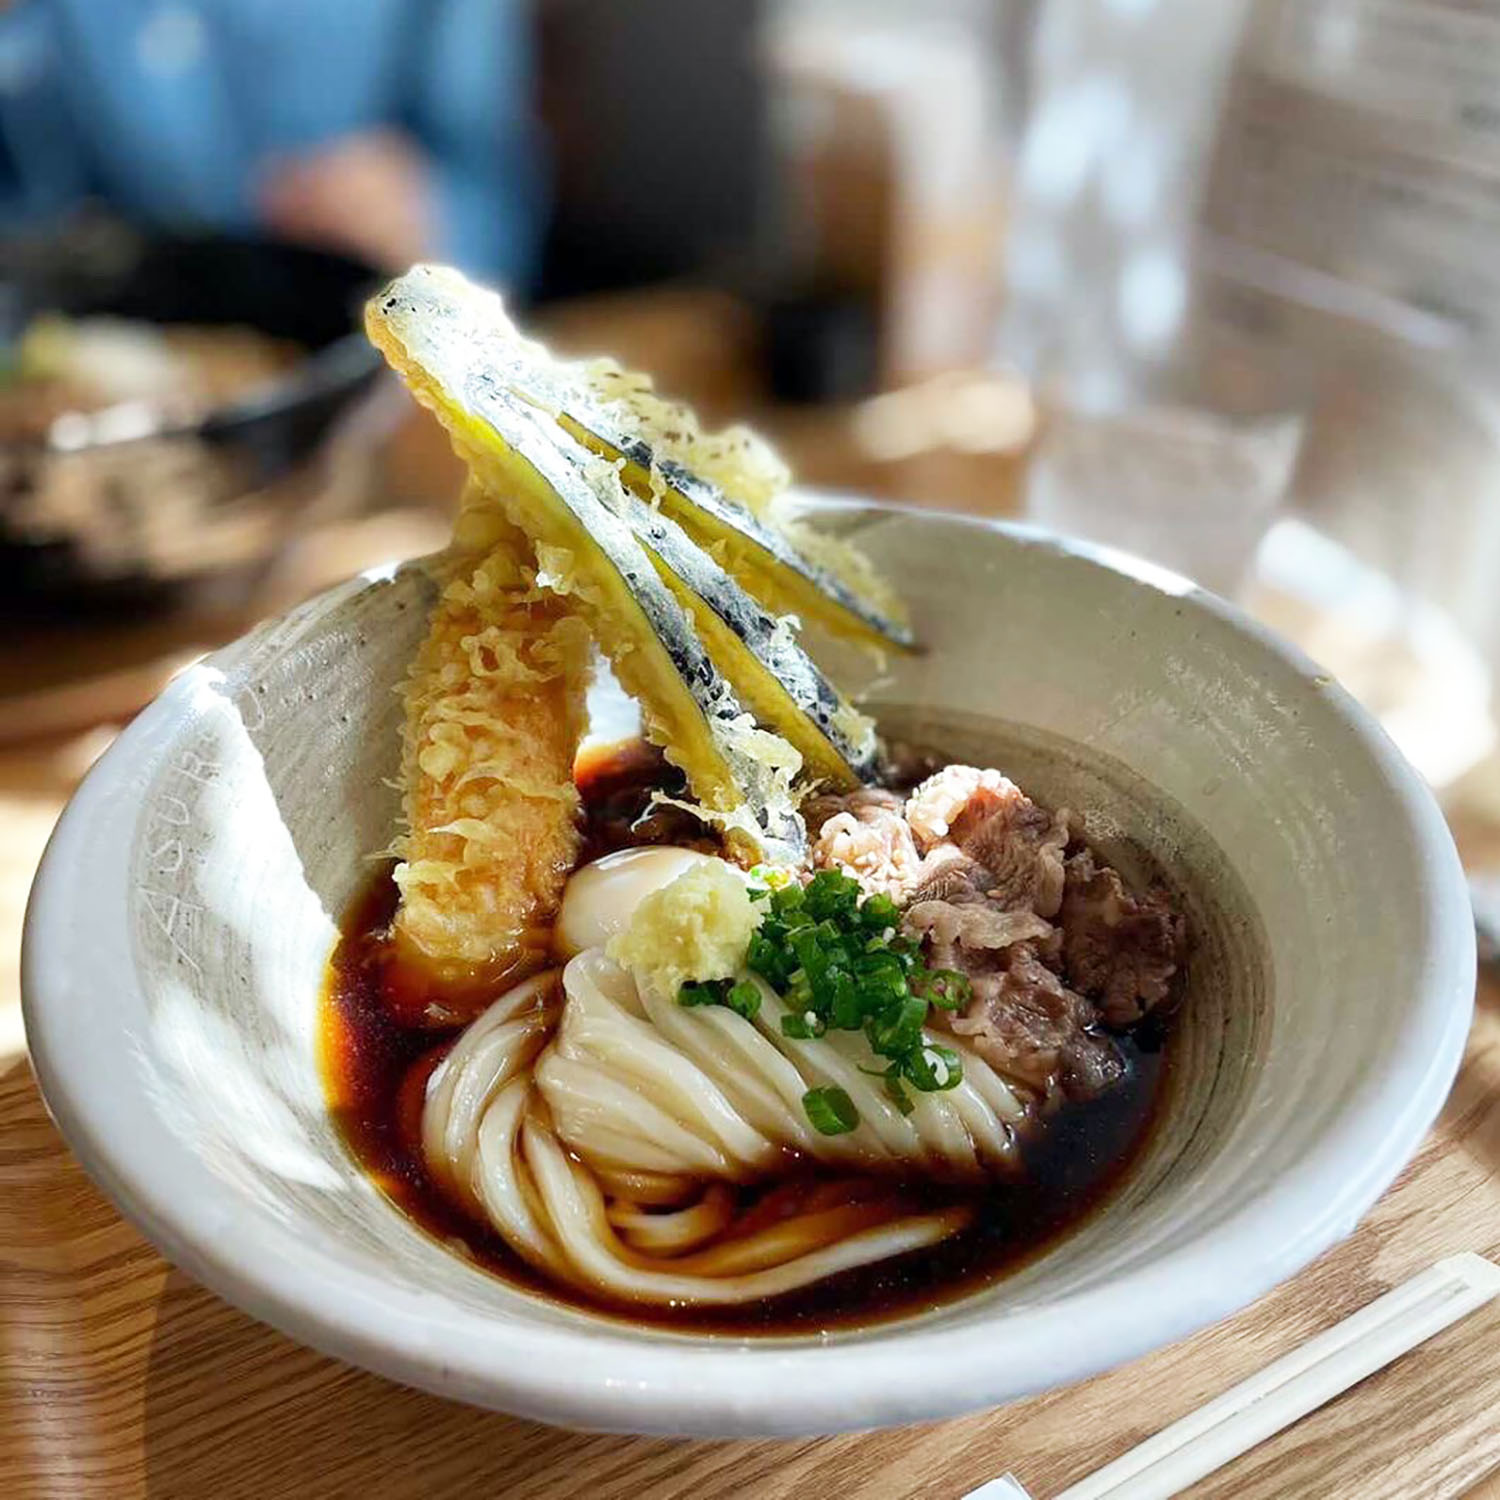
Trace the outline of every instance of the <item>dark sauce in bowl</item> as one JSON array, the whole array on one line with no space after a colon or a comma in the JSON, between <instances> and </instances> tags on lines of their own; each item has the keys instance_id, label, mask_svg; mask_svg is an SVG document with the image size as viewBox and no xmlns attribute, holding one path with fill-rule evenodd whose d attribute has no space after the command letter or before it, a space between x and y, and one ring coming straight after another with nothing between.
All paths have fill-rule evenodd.
<instances>
[{"instance_id":1,"label":"dark sauce in bowl","mask_svg":"<svg viewBox=\"0 0 1500 1500\"><path fill-rule=\"evenodd\" d=\"M351 1153L391 1201L431 1235L513 1285L537 1295L585 1310L685 1332L794 1336L881 1322L925 1312L983 1287L1043 1253L1105 1202L1146 1145L1163 1094L1170 1055L1170 1019L1151 1019L1117 1040L1128 1067L1122 1083L1094 1100L1064 1103L1022 1141L1022 1171L977 1188L919 1182L902 1185L914 1207L937 1207L960 1201L973 1205L973 1225L934 1247L832 1277L792 1294L735 1307L663 1307L616 1303L574 1293L537 1273L507 1247L498 1234L449 1200L429 1178L420 1151L420 1121L427 1078L459 1033L413 1025L408 1003L392 974L386 933L397 902L388 867L380 871L346 916L323 1000L323 1062L331 1113ZM634 743L581 760L577 773L586 819L583 861L643 841L715 847L714 836L686 812L648 808L652 790L670 785L670 773L657 755ZM775 1193L787 1198L828 1179L813 1171L789 1183L742 1189L746 1207Z\"/></svg>"}]
</instances>

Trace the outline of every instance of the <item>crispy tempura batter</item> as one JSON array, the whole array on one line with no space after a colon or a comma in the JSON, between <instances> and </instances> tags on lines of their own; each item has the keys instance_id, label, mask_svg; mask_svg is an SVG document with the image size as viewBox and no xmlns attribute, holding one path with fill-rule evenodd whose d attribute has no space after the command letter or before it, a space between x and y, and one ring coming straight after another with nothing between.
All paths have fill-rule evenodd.
<instances>
[{"instance_id":1,"label":"crispy tempura batter","mask_svg":"<svg viewBox=\"0 0 1500 1500\"><path fill-rule=\"evenodd\" d=\"M802 764L801 752L780 736L759 728L697 635L687 610L668 586L620 513L628 502L614 465L592 453L562 431L538 405L507 390L500 376L516 361L516 338L498 298L445 269L417 267L366 305L367 332L419 401L437 415L483 491L503 499L506 514L532 539L549 588L566 596L591 629L622 687L642 705L645 732L687 776L692 794L752 859L795 860L806 843L793 784Z\"/></svg>"},{"instance_id":2,"label":"crispy tempura batter","mask_svg":"<svg viewBox=\"0 0 1500 1500\"><path fill-rule=\"evenodd\" d=\"M591 393L622 429L648 442L657 460L672 460L715 486L761 521L781 532L804 557L831 574L893 622L907 624L907 608L897 591L852 543L828 532L816 530L788 513L785 504L793 479L785 463L764 438L742 425L707 432L689 406L658 394L649 375L622 368L612 360L579 361L573 368ZM730 544L720 561L743 574L751 589L774 607L796 613L799 602L775 575L756 567L750 555ZM657 499L663 498L664 481L657 472L648 477ZM569 430L586 430L574 422Z\"/></svg>"},{"instance_id":3,"label":"crispy tempura batter","mask_svg":"<svg viewBox=\"0 0 1500 1500\"><path fill-rule=\"evenodd\" d=\"M394 873L402 898L394 929L407 958L423 963L445 987L516 971L541 954L564 881L578 852L577 797L571 770L583 727L590 648L587 628L557 595L537 588L530 544L493 506L471 491L455 535L459 544L479 548L444 591L404 689L406 712L402 769L407 830L396 847L403 860Z\"/></svg>"}]
</instances>

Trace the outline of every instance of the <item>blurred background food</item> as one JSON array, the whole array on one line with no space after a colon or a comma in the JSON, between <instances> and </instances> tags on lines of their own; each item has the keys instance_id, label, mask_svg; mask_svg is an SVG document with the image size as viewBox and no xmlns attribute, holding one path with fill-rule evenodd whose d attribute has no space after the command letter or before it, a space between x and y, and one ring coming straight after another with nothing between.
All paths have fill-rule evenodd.
<instances>
[{"instance_id":1,"label":"blurred background food","mask_svg":"<svg viewBox=\"0 0 1500 1500\"><path fill-rule=\"evenodd\" d=\"M504 286L531 326L565 352L611 352L718 421L748 418L779 444L804 483L1040 523L1116 545L1235 597L1292 638L1368 703L1442 796L1479 882L1500 870L1500 770L1492 696L1500 646L1500 450L1495 406L1500 289L1500 0L657 0L112 0L12 0L0 9L0 713L0 1017L13 1013L15 938L28 877L57 808L89 759L180 665L338 578L442 545L461 476L440 432L381 374L356 330L358 302L382 274L422 257L448 260Z\"/></svg>"},{"instance_id":2,"label":"blurred background food","mask_svg":"<svg viewBox=\"0 0 1500 1500\"><path fill-rule=\"evenodd\" d=\"M53 234L14 238L0 248L0 305L8 319L0 378L0 557L13 610L64 621L89 613L162 612L182 599L182 587L212 577L225 595L231 578L253 590L257 568L306 522L312 500L325 515L320 458L355 418L380 364L349 320L349 307L373 281L372 268L346 257L298 245L206 233L175 235L80 222Z\"/></svg>"}]
</instances>

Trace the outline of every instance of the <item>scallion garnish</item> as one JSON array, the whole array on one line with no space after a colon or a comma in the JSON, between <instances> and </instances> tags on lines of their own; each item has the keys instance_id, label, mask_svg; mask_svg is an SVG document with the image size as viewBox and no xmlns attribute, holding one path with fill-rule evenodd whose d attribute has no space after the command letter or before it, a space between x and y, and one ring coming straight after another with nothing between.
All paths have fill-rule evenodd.
<instances>
[{"instance_id":1,"label":"scallion garnish","mask_svg":"<svg viewBox=\"0 0 1500 1500\"><path fill-rule=\"evenodd\" d=\"M728 979L707 981L692 981L683 983L678 990L678 1003L686 1007L710 1005L722 1005L749 1020L759 1012L762 993L752 980L735 981Z\"/></svg>"},{"instance_id":2,"label":"scallion garnish","mask_svg":"<svg viewBox=\"0 0 1500 1500\"><path fill-rule=\"evenodd\" d=\"M898 1110L903 1116L911 1114L915 1106L904 1088L899 1063L891 1066L883 1073L885 1091Z\"/></svg>"},{"instance_id":3,"label":"scallion garnish","mask_svg":"<svg viewBox=\"0 0 1500 1500\"><path fill-rule=\"evenodd\" d=\"M850 1132L857 1127L859 1119L855 1106L846 1091L836 1085L807 1090L802 1099L805 1112L811 1124L823 1135L832 1136Z\"/></svg>"},{"instance_id":4,"label":"scallion garnish","mask_svg":"<svg viewBox=\"0 0 1500 1500\"><path fill-rule=\"evenodd\" d=\"M903 1076L922 1092L944 1091L957 1087L963 1077L961 1060L954 1050L932 1043L927 1043L913 1049L902 1061Z\"/></svg>"},{"instance_id":5,"label":"scallion garnish","mask_svg":"<svg viewBox=\"0 0 1500 1500\"><path fill-rule=\"evenodd\" d=\"M972 997L972 985L967 976L951 969L927 970L913 981L912 990L924 997L928 1003L944 1010L956 1011L965 1007Z\"/></svg>"},{"instance_id":6,"label":"scallion garnish","mask_svg":"<svg viewBox=\"0 0 1500 1500\"><path fill-rule=\"evenodd\" d=\"M783 1016L781 1024L783 1035L799 1040L815 1040L826 1034L828 1027L826 1020L814 1010L807 1009L799 1012L793 1011Z\"/></svg>"},{"instance_id":7,"label":"scallion garnish","mask_svg":"<svg viewBox=\"0 0 1500 1500\"><path fill-rule=\"evenodd\" d=\"M803 886L780 871L752 871L752 896L765 906L761 924L749 944L745 964L782 997L788 1010L779 1023L783 1036L800 1041L816 1040L830 1030L864 1031L873 1052L887 1064L876 1070L895 1106L906 1114L915 1106L907 1091L934 1092L955 1088L963 1076L958 1053L925 1040L923 1029L931 1006L955 1011L967 1004L973 992L966 977L954 971L928 969L918 942L899 934L900 910L890 897L878 894L863 899L859 882L837 871L819 871ZM803 1103L812 1119L812 1099L834 1092L848 1109L850 1123L828 1133L843 1133L858 1126L858 1113L844 1090L810 1090Z\"/></svg>"},{"instance_id":8,"label":"scallion garnish","mask_svg":"<svg viewBox=\"0 0 1500 1500\"><path fill-rule=\"evenodd\" d=\"M866 1021L864 1027L871 1048L877 1055L894 1059L902 1059L920 1044L927 1011L927 1002L916 996L908 995L899 998Z\"/></svg>"},{"instance_id":9,"label":"scallion garnish","mask_svg":"<svg viewBox=\"0 0 1500 1500\"><path fill-rule=\"evenodd\" d=\"M761 1000L761 994L758 986L752 981L746 980L733 983L722 1003L737 1014L748 1020L753 1018L759 1011Z\"/></svg>"}]
</instances>

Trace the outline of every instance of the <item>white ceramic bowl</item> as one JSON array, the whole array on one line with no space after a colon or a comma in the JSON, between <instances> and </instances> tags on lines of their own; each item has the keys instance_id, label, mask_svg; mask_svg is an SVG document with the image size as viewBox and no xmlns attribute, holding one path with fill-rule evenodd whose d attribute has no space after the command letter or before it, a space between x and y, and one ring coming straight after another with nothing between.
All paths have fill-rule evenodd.
<instances>
[{"instance_id":1,"label":"white ceramic bowl","mask_svg":"<svg viewBox=\"0 0 1500 1500\"><path fill-rule=\"evenodd\" d=\"M40 871L28 917L24 962L26 1019L35 1066L57 1122L92 1175L167 1256L231 1300L306 1342L414 1385L544 1420L596 1428L704 1434L817 1432L945 1416L1075 1380L1181 1337L1245 1305L1348 1233L1415 1150L1454 1078L1471 1012L1474 956L1470 909L1452 843L1432 799L1372 722L1333 682L1233 610L1167 573L1020 529L880 508L821 505L825 522L852 530L909 597L929 654L893 663L871 700L890 728L1001 763L1042 798L1084 809L1093 835L1127 858L1126 836L1162 865L1185 894L1196 938L1166 1120L1129 1181L1076 1234L1011 1278L921 1318L855 1332L761 1341L640 1330L526 1296L448 1253L386 1203L346 1155L327 1121L314 1054L319 984L340 915L392 833L398 718L392 687L419 640L434 585L421 564L341 586L215 656L176 682L105 754L64 814Z\"/></svg>"}]
</instances>

